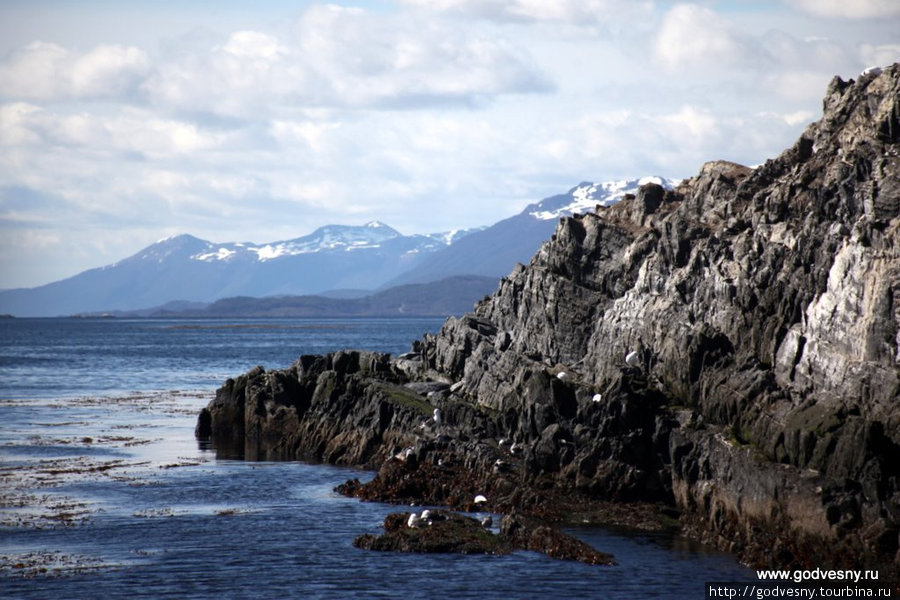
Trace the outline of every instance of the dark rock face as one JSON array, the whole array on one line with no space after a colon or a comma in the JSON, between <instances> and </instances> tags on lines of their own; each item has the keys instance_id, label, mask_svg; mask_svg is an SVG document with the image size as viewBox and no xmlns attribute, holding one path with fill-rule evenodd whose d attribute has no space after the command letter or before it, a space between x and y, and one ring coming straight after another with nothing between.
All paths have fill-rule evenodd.
<instances>
[{"instance_id":1,"label":"dark rock face","mask_svg":"<svg viewBox=\"0 0 900 600\"><path fill-rule=\"evenodd\" d=\"M574 514L626 521L633 519L612 507L641 501L677 507L683 528L696 537L736 552L753 563L785 568L790 566L877 567L900 574L900 129L900 64L874 76L829 84L822 121L812 124L794 146L755 170L722 161L710 163L672 192L650 186L614 206L564 220L528 266L519 266L469 315L447 321L439 334L415 343L413 353L397 359L360 353L303 358L285 372L252 372L226 383L197 425L220 447L240 447L247 457L300 458L381 468L374 481L347 490L359 497L432 502L465 508L475 494L485 494L492 510L566 520ZM444 411L441 425L426 424L435 406ZM450 385L408 388L405 384L424 380ZM643 524L665 522L665 509ZM638 362L625 364L632 351Z\"/></svg>"}]
</instances>

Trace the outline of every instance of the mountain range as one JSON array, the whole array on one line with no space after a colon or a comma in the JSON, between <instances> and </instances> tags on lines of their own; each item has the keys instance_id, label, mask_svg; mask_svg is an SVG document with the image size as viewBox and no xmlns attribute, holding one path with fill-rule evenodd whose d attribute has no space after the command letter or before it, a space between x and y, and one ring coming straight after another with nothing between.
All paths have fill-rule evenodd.
<instances>
[{"instance_id":1,"label":"mountain range","mask_svg":"<svg viewBox=\"0 0 900 600\"><path fill-rule=\"evenodd\" d=\"M261 244L245 242L215 243L184 234L166 238L117 263L89 270L63 280L33 288L0 291L0 312L18 316L53 316L103 312L144 310L178 301L207 304L230 297L308 296L313 295L359 297L398 286L439 282L453 276L503 277L519 262L527 262L543 241L550 237L559 218L617 202L627 194L634 194L642 183L655 182L670 188L674 182L656 177L601 183L582 183L566 192L527 206L522 212L488 227L423 235L405 235L377 220L361 226L326 225L303 237ZM483 293L479 291L470 301L476 301Z\"/></svg>"},{"instance_id":2,"label":"mountain range","mask_svg":"<svg viewBox=\"0 0 900 600\"><path fill-rule=\"evenodd\" d=\"M422 261L398 277L389 281L387 285L397 285L428 282L455 275L474 275L500 277L507 275L517 263L527 264L543 242L552 236L559 219L578 213L593 211L598 206L611 206L629 194L636 194L640 186L649 183L657 183L670 190L678 181L657 177L645 177L638 179L612 181L600 183L583 182L565 192L529 205L520 213L480 230L473 231L440 251L423 257Z\"/></svg>"}]
</instances>

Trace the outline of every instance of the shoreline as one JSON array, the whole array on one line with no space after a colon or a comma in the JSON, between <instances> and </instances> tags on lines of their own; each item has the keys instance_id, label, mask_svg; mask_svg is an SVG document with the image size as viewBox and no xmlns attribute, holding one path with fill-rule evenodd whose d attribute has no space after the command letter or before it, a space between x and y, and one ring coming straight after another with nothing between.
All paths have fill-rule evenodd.
<instances>
[{"instance_id":1,"label":"shoreline","mask_svg":"<svg viewBox=\"0 0 900 600\"><path fill-rule=\"evenodd\" d=\"M100 523L119 518L124 523L161 523L183 518L240 519L242 515L271 510L251 502L227 502L198 506L152 502L124 503L108 498L119 498L119 486L155 491L190 474L195 469L217 469L213 452L198 446L190 428L195 411L209 396L159 391L116 396L80 396L72 400L0 401L0 407L40 406L47 410L25 420L41 431L40 438L33 437L32 425L19 429L20 448L7 441L0 452L15 459L0 469L3 495L0 505L0 527L17 532L15 544L0 551L0 576L15 586L14 580L96 577L107 578L153 563L166 552L163 547L137 545L129 553L99 551L82 543L57 545L29 544L29 530L36 533L35 539L81 539ZM293 469L318 468L314 463L226 461L219 466L249 475L257 468ZM343 474L326 488L330 490L348 477L369 481L376 471L348 472L335 465L325 465L328 473ZM349 529L344 544L373 531L361 520ZM603 539L608 528L593 526L569 537L578 540L586 530ZM377 502L387 511L405 510L400 505ZM613 536L640 534L638 530L628 529ZM45 451L65 456L50 457ZM702 556L711 551L698 548ZM595 543L602 551L604 542Z\"/></svg>"}]
</instances>

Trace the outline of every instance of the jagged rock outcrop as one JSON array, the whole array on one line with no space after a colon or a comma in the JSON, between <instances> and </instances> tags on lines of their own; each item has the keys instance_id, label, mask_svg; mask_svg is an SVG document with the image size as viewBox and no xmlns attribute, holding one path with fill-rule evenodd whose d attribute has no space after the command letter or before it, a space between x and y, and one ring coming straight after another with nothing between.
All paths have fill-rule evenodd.
<instances>
[{"instance_id":1,"label":"jagged rock outcrop","mask_svg":"<svg viewBox=\"0 0 900 600\"><path fill-rule=\"evenodd\" d=\"M614 206L564 220L528 266L519 266L469 315L447 321L440 333L416 343L412 354L399 358L305 357L285 372L253 372L224 386L200 423L218 447L240 439L248 456L293 457L379 467L375 480L348 490L359 497L437 502L463 508L474 493L485 493L493 509L557 518L613 511L609 502L648 502L677 507L684 530L760 565L881 568L900 572L900 64L877 74L829 84L822 119L809 127L793 147L756 169L721 161L708 163L672 192L651 185ZM423 424L434 406L443 409L442 424ZM405 384L435 381L424 396ZM636 367L624 362L635 351Z\"/></svg>"}]
</instances>

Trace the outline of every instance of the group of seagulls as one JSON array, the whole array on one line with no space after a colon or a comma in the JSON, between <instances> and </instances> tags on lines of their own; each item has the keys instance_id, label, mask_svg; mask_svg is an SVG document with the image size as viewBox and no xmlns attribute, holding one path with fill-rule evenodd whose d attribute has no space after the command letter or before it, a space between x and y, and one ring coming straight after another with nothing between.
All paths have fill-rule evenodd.
<instances>
[{"instance_id":1,"label":"group of seagulls","mask_svg":"<svg viewBox=\"0 0 900 600\"><path fill-rule=\"evenodd\" d=\"M435 513L428 509L425 509L419 514L412 512L407 519L407 527L415 529L432 526L435 522L443 521L448 518L444 515L439 513ZM487 515L480 520L481 525L486 528L490 528L493 524L493 520L491 516ZM475 496L473 503L477 506L487 503L487 498L480 494Z\"/></svg>"},{"instance_id":2,"label":"group of seagulls","mask_svg":"<svg viewBox=\"0 0 900 600\"><path fill-rule=\"evenodd\" d=\"M407 521L407 526L410 528L419 528L429 526L438 521L445 520L444 516L432 515L431 510L425 509L421 514L411 513Z\"/></svg>"},{"instance_id":3,"label":"group of seagulls","mask_svg":"<svg viewBox=\"0 0 900 600\"><path fill-rule=\"evenodd\" d=\"M636 351L632 350L625 355L625 364L631 368L640 368L640 354ZM566 371L559 371L556 376L557 379L563 382L568 381L572 376ZM592 402L603 402L603 394L597 393L592 396ZM501 440L501 446L503 441Z\"/></svg>"}]
</instances>

